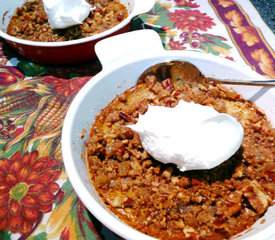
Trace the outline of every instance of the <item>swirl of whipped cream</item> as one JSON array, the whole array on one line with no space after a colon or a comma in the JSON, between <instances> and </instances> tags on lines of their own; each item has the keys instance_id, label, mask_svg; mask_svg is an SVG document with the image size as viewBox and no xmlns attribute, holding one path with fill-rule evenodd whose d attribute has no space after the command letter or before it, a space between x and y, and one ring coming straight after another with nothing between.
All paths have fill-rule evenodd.
<instances>
[{"instance_id":1,"label":"swirl of whipped cream","mask_svg":"<svg viewBox=\"0 0 275 240\"><path fill-rule=\"evenodd\" d=\"M149 154L157 160L164 163L174 163L181 171L210 169L217 166L229 158L239 149L242 142L244 133L243 128L239 122L233 117L227 114L217 112L214 108L197 104L193 102L187 102L180 100L177 106L171 108L160 106L154 106L150 105L147 111L144 115L140 115L137 124L127 126L138 133L143 147Z\"/></svg>"},{"instance_id":2,"label":"swirl of whipped cream","mask_svg":"<svg viewBox=\"0 0 275 240\"><path fill-rule=\"evenodd\" d=\"M62 29L79 24L82 24L89 14L89 13L96 8L93 8L84 0L43 0L44 8L45 11L48 17L48 20L50 25L52 29Z\"/></svg>"}]
</instances>

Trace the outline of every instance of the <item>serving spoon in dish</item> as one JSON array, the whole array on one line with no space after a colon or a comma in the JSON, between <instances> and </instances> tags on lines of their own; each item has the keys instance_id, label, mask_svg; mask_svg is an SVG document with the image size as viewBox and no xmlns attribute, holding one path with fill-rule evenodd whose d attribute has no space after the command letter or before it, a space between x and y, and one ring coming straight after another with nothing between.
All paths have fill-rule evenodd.
<instances>
[{"instance_id":1,"label":"serving spoon in dish","mask_svg":"<svg viewBox=\"0 0 275 240\"><path fill-rule=\"evenodd\" d=\"M186 77L190 79L194 79L202 75L204 76L204 80L210 83L218 83L227 84L242 85L261 86L265 86L270 87L275 86L275 79L258 80L236 79L229 79L212 76L210 76L204 73L200 72L200 70L195 66L191 63L183 61L177 60L173 61L168 61L160 63L158 63L146 69L141 75L139 79L139 81L143 80L146 76L151 75L155 75L158 79L160 81L170 78L173 73L171 73L171 69L174 65L182 69L180 70L186 72Z\"/></svg>"}]
</instances>

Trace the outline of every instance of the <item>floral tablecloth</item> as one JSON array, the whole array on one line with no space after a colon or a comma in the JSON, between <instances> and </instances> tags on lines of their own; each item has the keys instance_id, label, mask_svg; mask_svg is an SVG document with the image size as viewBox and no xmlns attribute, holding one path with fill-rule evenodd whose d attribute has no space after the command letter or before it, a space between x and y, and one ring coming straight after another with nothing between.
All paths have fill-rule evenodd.
<instances>
[{"instance_id":1,"label":"floral tablecloth","mask_svg":"<svg viewBox=\"0 0 275 240\"><path fill-rule=\"evenodd\" d=\"M102 227L85 208L76 195L69 181L63 164L60 141L63 120L70 104L76 94L87 81L93 81L93 76L100 71L101 67L97 60L78 66L44 66L33 63L21 57L10 48L4 41L0 38L0 239L40 240L49 239L89 239L114 238L102 235ZM151 11L136 18L132 24L132 30L143 28L153 29L158 32L162 39L165 48L186 51L204 52L244 64L248 65L257 72L268 78L275 78L275 56L274 52L275 38L273 32L267 27L249 1L243 0L158 0Z\"/></svg>"}]
</instances>

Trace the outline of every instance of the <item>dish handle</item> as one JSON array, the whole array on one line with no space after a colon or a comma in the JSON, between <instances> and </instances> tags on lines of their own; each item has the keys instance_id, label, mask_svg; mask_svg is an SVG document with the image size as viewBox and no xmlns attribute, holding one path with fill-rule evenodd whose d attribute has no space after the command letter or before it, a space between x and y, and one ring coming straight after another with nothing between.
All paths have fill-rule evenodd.
<instances>
[{"instance_id":1,"label":"dish handle","mask_svg":"<svg viewBox=\"0 0 275 240\"><path fill-rule=\"evenodd\" d=\"M150 56L150 53L157 53L165 51L158 33L153 30L147 29L145 30L138 30L125 33L104 39L98 42L95 46L95 52L103 67L104 68L113 66L117 63L121 64L123 62L128 62L144 55Z\"/></svg>"},{"instance_id":2,"label":"dish handle","mask_svg":"<svg viewBox=\"0 0 275 240\"><path fill-rule=\"evenodd\" d=\"M134 2L135 6L134 9L132 14L134 15L132 16L137 16L137 15L145 13L151 10L156 2L156 0L137 0Z\"/></svg>"}]
</instances>

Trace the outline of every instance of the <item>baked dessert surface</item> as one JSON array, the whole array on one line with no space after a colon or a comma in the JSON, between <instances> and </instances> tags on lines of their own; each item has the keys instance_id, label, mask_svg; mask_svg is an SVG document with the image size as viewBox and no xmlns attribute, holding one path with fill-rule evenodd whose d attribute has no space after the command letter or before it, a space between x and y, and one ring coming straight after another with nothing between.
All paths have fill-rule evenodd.
<instances>
[{"instance_id":1,"label":"baked dessert surface","mask_svg":"<svg viewBox=\"0 0 275 240\"><path fill-rule=\"evenodd\" d=\"M248 228L263 215L274 199L275 193L274 183L275 175L274 157L275 153L275 132L272 128L264 113L252 103L242 98L239 94L221 85L211 84L197 70L187 63L174 65L171 69L171 78L160 81L156 75L149 75L139 80L137 85L119 95L101 111L92 125L87 146L87 164L92 182L105 205L118 217L123 221L134 228L148 235L161 239L209 239L213 240L226 239ZM163 164L153 159L142 147L138 134L132 131L127 125L136 123L140 114L146 113L149 104L170 107L174 107L180 99L214 107L219 112L230 114L240 122L244 129L244 139L241 147L235 155L217 167L210 170L203 170L180 172L173 164Z\"/></svg>"}]
</instances>

